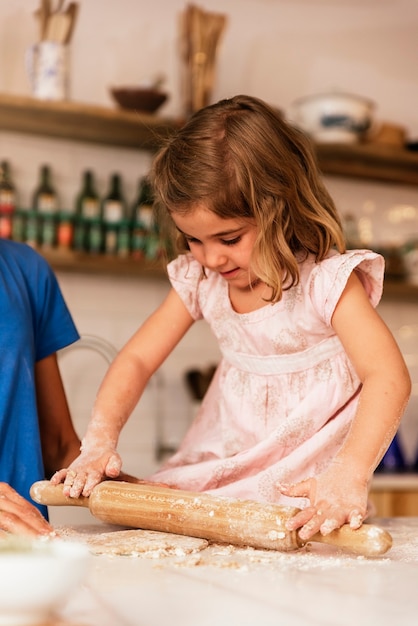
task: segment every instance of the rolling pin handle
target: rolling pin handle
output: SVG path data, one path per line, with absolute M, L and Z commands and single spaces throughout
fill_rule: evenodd
M 43 481 L 38 481 L 33 484 L 30 489 L 30 495 L 33 500 L 39 504 L 58 506 L 74 506 L 89 507 L 89 498 L 82 496 L 75 498 L 68 497 L 63 494 L 63 484 L 54 485 L 48 480 Z

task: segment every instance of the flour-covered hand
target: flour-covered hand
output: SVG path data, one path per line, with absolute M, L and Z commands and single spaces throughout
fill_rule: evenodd
M 114 479 L 118 477 L 120 473 L 122 465 L 122 460 L 114 448 L 88 448 L 83 446 L 81 454 L 73 461 L 69 467 L 59 470 L 52 476 L 51 481 L 54 485 L 63 482 L 63 492 L 65 496 L 76 498 L 80 496 L 89 496 L 95 486 L 104 479 L 109 478 Z
M 319 531 L 324 536 L 347 523 L 354 529 L 359 528 L 367 515 L 368 485 L 367 480 L 354 478 L 353 474 L 347 475 L 347 470 L 337 463 L 333 463 L 324 473 L 314 478 L 310 478 L 293 485 L 279 485 L 280 491 L 285 495 L 293 497 L 307 497 L 311 504 L 287 521 L 287 530 L 299 530 L 299 535 L 302 540 L 308 540 Z

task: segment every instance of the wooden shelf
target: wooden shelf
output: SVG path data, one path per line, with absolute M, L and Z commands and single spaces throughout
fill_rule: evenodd
M 81 253 L 66 249 L 54 248 L 44 249 L 39 247 L 37 250 L 50 264 L 53 269 L 57 271 L 94 274 L 98 274 L 114 276 L 126 276 L 160 278 L 166 278 L 166 272 L 164 264 L 161 260 L 155 261 L 139 261 L 135 260 L 130 257 L 124 258 L 102 254 L 91 255 L 87 253 Z
M 77 103 L 69 101 L 59 102 L 40 101 L 30 97 L 5 94 L 0 94 L 0 129 L 63 139 L 152 151 L 157 149 L 162 138 L 169 135 L 182 125 L 183 121 L 178 119 L 171 119 L 113 108 Z M 391 183 L 418 185 L 418 153 L 414 152 L 370 143 L 371 144 L 316 144 L 319 166 L 324 174 L 345 176 Z
M 117 109 L 71 102 L 50 102 L 37 100 L 30 97 L 5 94 L 0 94 L 0 131 L 11 131 L 49 137 L 150 151 L 158 149 L 162 138 L 167 137 L 182 125 L 183 121 Z M 394 183 L 418 185 L 418 153 L 388 147 L 369 144 L 316 144 L 317 154 L 321 169 L 324 174 L 336 175 Z M 134 275 L 165 276 L 165 269 L 158 263 L 144 263 L 126 259 L 113 258 L 53 250 L 49 251 L 40 250 L 56 270 L 65 271 Z M 384 299 L 418 301 L 418 285 L 411 285 L 403 282 L 385 281 Z
M 414 284 L 400 281 L 396 281 L 386 280 L 384 284 L 383 299 L 386 300 L 405 301 L 418 302 L 418 284 Z
M 56 102 L 41 101 L 28 97 L 0 94 L 0 130 L 14 131 L 62 139 L 97 143 L 112 146 L 126 147 L 141 150 L 153 151 L 158 148 L 160 140 L 173 132 L 180 122 L 163 118 L 158 116 L 104 107 L 75 103 L 70 101 Z
M 324 174 L 338 175 L 360 179 L 366 179 L 389 183 L 394 183 L 414 185 L 418 185 L 418 153 L 399 148 L 375 144 L 366 144 L 317 144 L 316 147 L 318 159 L 321 170 Z
M 57 248 L 44 249 L 38 247 L 38 252 L 43 255 L 54 269 L 59 271 L 109 275 L 119 275 L 143 277 L 166 278 L 165 264 L 162 260 L 154 261 L 138 261 L 131 258 L 120 258 L 116 256 L 108 256 L 103 254 L 91 255 L 87 253 L 81 253 L 70 250 Z M 388 300 L 418 302 L 418 285 L 391 281 L 385 281 L 383 299 Z

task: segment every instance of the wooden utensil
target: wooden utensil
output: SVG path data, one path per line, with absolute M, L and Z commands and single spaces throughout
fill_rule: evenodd
M 178 534 L 206 539 L 214 542 L 282 551 L 296 550 L 305 544 L 296 531 L 288 531 L 285 526 L 286 521 L 300 510 L 296 507 L 265 504 L 247 500 L 237 500 L 200 493 L 171 489 L 149 483 L 138 484 L 116 481 L 104 481 L 96 486 L 89 497 L 71 498 L 63 496 L 63 485 L 54 486 L 48 481 L 39 481 L 32 485 L 31 496 L 35 502 L 46 505 L 70 505 L 87 507 L 94 517 L 108 523 L 130 527 Z M 377 526 L 364 524 L 356 531 L 345 525 L 325 536 L 318 533 L 309 540 L 329 544 L 362 556 L 379 556 L 388 551 L 393 543 L 389 533 Z
M 48 26 L 48 22 L 50 17 L 50 5 L 49 0 L 41 0 L 41 3 L 39 9 L 40 33 L 40 41 L 45 40 Z
M 66 35 L 68 31 L 70 23 L 70 19 L 66 13 L 52 13 L 48 21 L 48 26 L 46 35 L 45 40 L 56 42 L 61 44 L 64 43 Z
M 68 26 L 67 31 L 63 40 L 63 44 L 68 44 L 71 40 L 74 30 L 78 15 L 79 11 L 79 4 L 75 2 L 70 2 L 65 12 L 68 22 Z
M 53 6 L 51 6 L 51 12 L 55 13 L 59 13 L 63 8 L 64 2 L 66 0 L 57 0 L 56 4 Z M 52 5 L 52 2 L 51 3 Z
M 218 46 L 227 22 L 226 15 L 209 12 L 191 4 L 186 9 L 181 17 L 180 26 L 180 50 L 183 73 L 183 82 L 182 89 L 184 93 L 185 111 L 187 115 L 192 113 L 209 104 L 215 76 L 215 68 Z

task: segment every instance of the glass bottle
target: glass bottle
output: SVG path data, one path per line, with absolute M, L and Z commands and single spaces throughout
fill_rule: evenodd
M 60 212 L 58 217 L 57 234 L 57 244 L 59 248 L 68 250 L 72 248 L 74 236 L 74 215 L 67 211 Z
M 10 173 L 9 162 L 5 160 L 0 163 L 0 237 L 8 239 L 12 237 L 12 230 L 13 220 L 16 208 L 16 192 Z
M 17 208 L 14 212 L 12 224 L 12 231 L 11 238 L 15 241 L 24 242 L 26 238 L 26 227 L 27 211 L 22 209 Z
M 154 200 L 153 195 L 152 188 L 146 175 L 139 180 L 137 196 L 132 207 L 132 219 L 133 223 L 138 223 L 143 224 L 145 228 L 149 231 L 153 228 L 154 221 L 153 218 L 153 204 Z
M 39 212 L 41 215 L 52 214 L 56 214 L 58 207 L 58 196 L 54 186 L 53 186 L 50 166 L 45 164 L 40 167 L 39 183 L 33 194 L 32 209 Z
M 90 251 L 90 231 L 92 227 L 100 217 L 100 213 L 101 209 L 99 196 L 96 190 L 94 175 L 91 170 L 85 170 L 82 175 L 82 181 L 80 190 L 76 198 L 75 207 L 74 238 L 73 248 L 80 251 Z
M 40 168 L 39 182 L 33 194 L 32 209 L 35 215 L 27 215 L 27 237 L 29 245 L 35 245 L 35 230 L 37 230 L 37 243 L 46 248 L 54 247 L 56 243 L 57 215 L 58 205 L 58 196 L 52 181 L 51 170 L 49 165 L 44 164 Z M 35 226 L 34 221 L 37 220 L 37 229 Z
M 118 256 L 122 258 L 126 258 L 130 255 L 131 247 L 131 221 L 127 219 L 123 219 L 120 223 L 118 233 L 117 252 Z
M 39 238 L 39 243 L 43 249 L 49 249 L 55 247 L 57 242 L 57 237 L 58 221 L 55 215 L 51 214 L 45 214 L 41 220 Z
M 127 215 L 127 207 L 122 188 L 122 179 L 120 174 L 114 173 L 111 177 L 109 190 L 102 203 L 102 216 L 104 231 L 104 252 L 112 255 L 117 253 L 118 245 L 118 235 L 121 222 Z
M 103 252 L 103 225 L 101 217 L 92 219 L 89 225 L 88 240 L 88 253 L 94 255 L 99 254 Z
M 132 208 L 132 253 L 133 257 L 139 260 L 144 258 L 151 259 L 155 259 L 159 253 L 159 237 L 158 232 L 154 218 L 153 207 L 154 199 L 152 187 L 147 176 L 143 176 L 139 181 L 137 197 Z
M 37 211 L 33 210 L 30 210 L 25 213 L 24 236 L 24 241 L 29 245 L 33 247 L 37 247 L 41 240 L 40 235 L 40 226 L 39 215 Z

